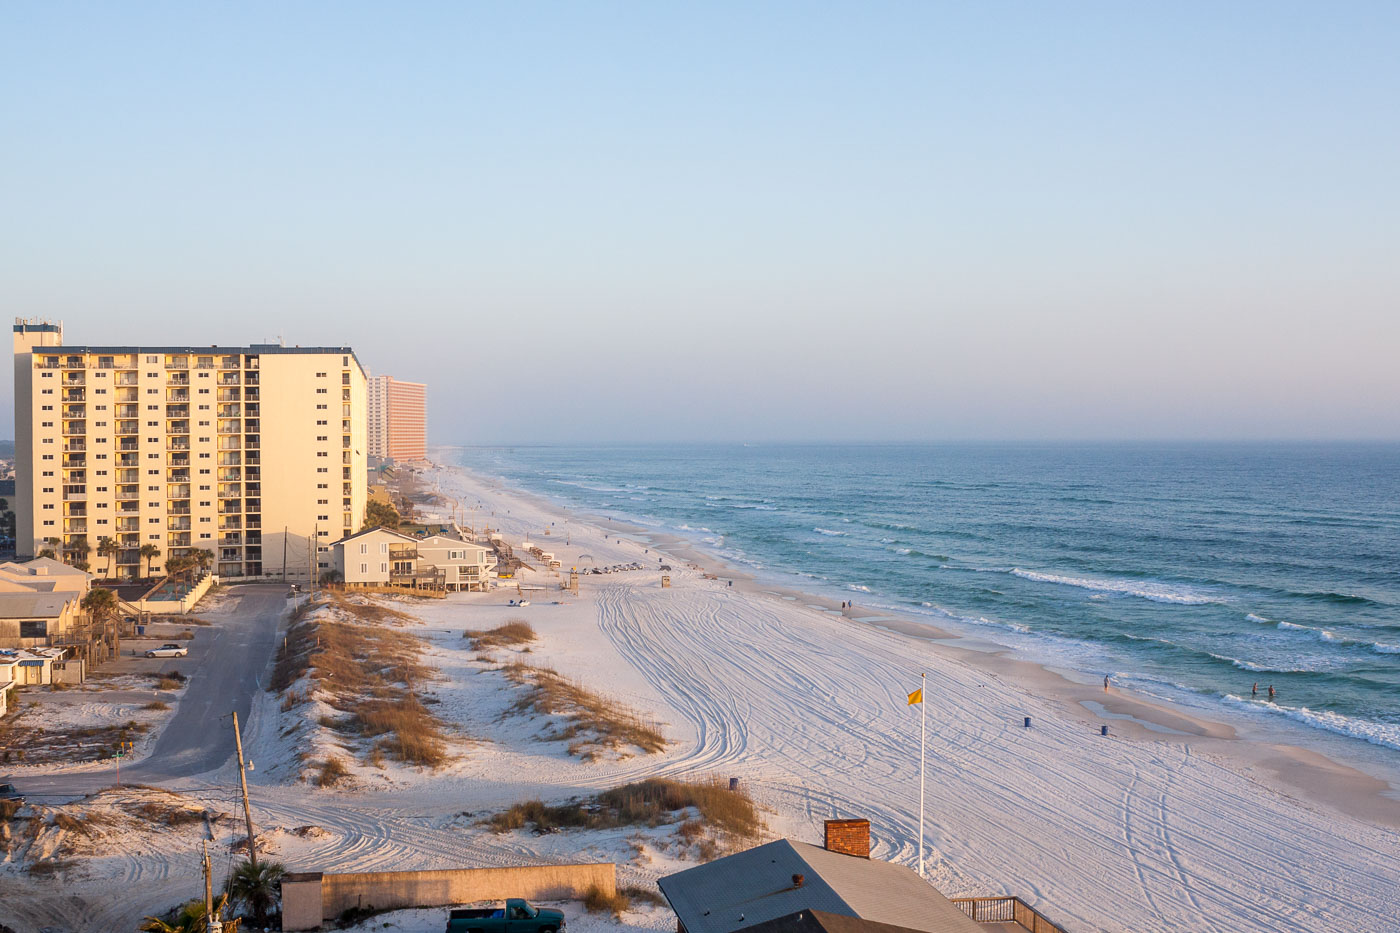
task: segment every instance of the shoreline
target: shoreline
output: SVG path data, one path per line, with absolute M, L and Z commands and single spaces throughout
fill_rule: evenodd
M 1385 779 L 1312 748 L 1251 735 L 1247 723 L 1232 724 L 1182 708 L 1168 699 L 1143 697 L 1117 685 L 1105 692 L 1097 683 L 1081 683 L 1042 662 L 1016 656 L 1016 650 L 978 635 L 958 634 L 892 609 L 839 605 L 842 601 L 778 583 L 770 583 L 680 535 L 573 508 L 535 492 L 457 464 L 433 462 L 435 468 L 455 473 L 472 483 L 521 500 L 567 523 L 576 519 L 613 535 L 631 540 L 680 562 L 704 567 L 707 572 L 716 572 L 743 594 L 794 603 L 870 628 L 885 629 L 918 639 L 941 658 L 970 667 L 1011 688 L 1026 691 L 1049 703 L 1063 717 L 1099 727 L 1106 724 L 1112 736 L 1135 742 L 1173 743 L 1222 760 L 1229 769 L 1291 797 L 1297 797 L 1357 819 L 1400 830 L 1400 771 Z

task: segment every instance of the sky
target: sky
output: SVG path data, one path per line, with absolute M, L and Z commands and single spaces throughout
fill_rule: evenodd
M 371 371 L 429 383 L 430 442 L 467 444 L 684 441 L 1400 439 L 1400 5 L 1392 2 L 639 3 L 16 3 L 0 4 L 0 303 L 14 315 L 62 320 L 68 344 L 350 344 Z M 13 436 L 11 359 L 0 362 L 0 436 Z

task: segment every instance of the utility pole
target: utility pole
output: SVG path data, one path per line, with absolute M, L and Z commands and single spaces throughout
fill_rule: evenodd
M 287 557 L 288 535 L 288 526 L 284 524 L 282 573 L 282 583 L 287 583 Z
M 203 852 L 202 865 L 205 891 L 206 925 L 212 927 L 214 919 L 212 884 L 212 872 L 208 848 L 208 839 L 203 841 Z
M 242 800 L 244 809 L 248 841 L 248 860 L 255 870 L 257 863 L 255 840 L 253 824 L 251 817 L 246 779 L 246 770 L 237 714 L 235 710 L 232 715 L 236 744 L 238 766 L 239 766 Z
M 318 581 L 319 572 L 319 522 L 314 525 L 314 534 L 312 548 L 310 591 L 313 601 L 316 595 L 316 589 Z

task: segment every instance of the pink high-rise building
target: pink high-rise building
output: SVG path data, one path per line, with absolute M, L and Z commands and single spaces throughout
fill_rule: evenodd
M 426 384 L 401 381 L 383 374 L 368 379 L 368 452 L 370 456 L 405 461 L 426 459 Z

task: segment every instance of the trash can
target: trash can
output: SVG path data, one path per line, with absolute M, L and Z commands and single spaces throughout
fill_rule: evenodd
M 142 636 L 145 634 L 145 630 L 146 626 L 142 624 L 138 624 L 136 627 L 136 632 L 138 636 Z
M 736 791 L 739 789 L 740 779 L 736 777 L 731 777 L 729 780 L 729 791 Z

